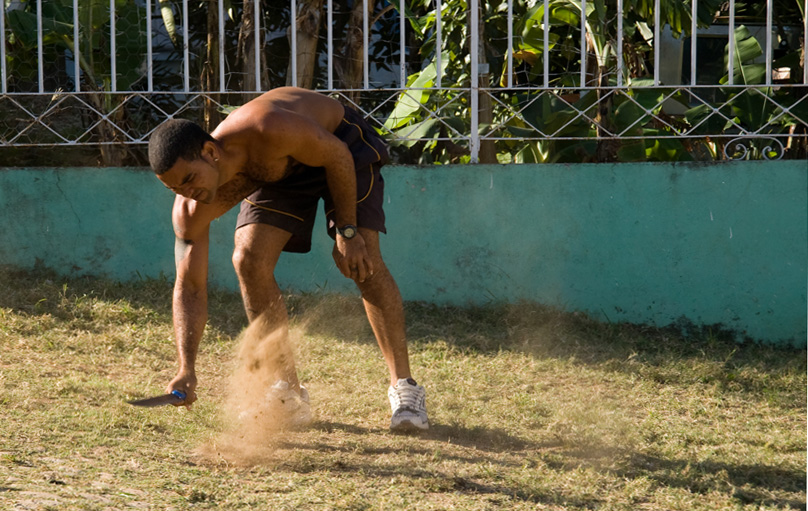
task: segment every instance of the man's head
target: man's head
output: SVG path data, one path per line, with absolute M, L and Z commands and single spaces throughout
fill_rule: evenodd
M 218 158 L 219 150 L 215 140 L 197 124 L 186 120 L 169 120 L 158 128 L 151 137 L 149 143 L 149 158 L 151 166 L 160 181 L 167 187 L 179 195 L 204 203 L 211 203 L 216 195 L 221 177 L 218 170 Z
M 171 119 L 159 126 L 151 136 L 149 142 L 149 159 L 152 170 L 159 176 L 174 166 L 179 158 L 190 162 L 200 158 L 204 143 L 208 141 L 213 142 L 214 140 L 210 135 L 194 122 L 182 119 Z

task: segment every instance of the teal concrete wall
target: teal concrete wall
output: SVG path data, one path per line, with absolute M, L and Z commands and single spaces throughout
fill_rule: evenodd
M 808 161 L 781 161 L 716 164 L 622 164 L 412 167 L 385 167 L 388 234 L 382 238 L 382 249 L 405 299 L 457 305 L 530 300 L 572 311 L 583 311 L 599 319 L 666 326 L 683 320 L 698 325 L 719 325 L 746 337 L 767 342 L 805 346 L 808 245 Z M 140 169 L 6 169 L 0 169 L 0 263 L 29 269 L 39 263 L 65 274 L 90 274 L 124 280 L 165 276 L 173 280 L 173 238 L 170 223 L 171 194 L 147 171 Z M 320 219 L 311 255 L 284 254 L 277 275 L 281 286 L 299 291 L 355 292 L 352 285 L 337 272 L 330 257 L 331 245 Z M 211 285 L 237 290 L 237 282 L 230 262 L 235 210 L 212 225 Z

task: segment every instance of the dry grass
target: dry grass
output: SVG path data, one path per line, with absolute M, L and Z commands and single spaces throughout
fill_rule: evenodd
M 420 438 L 389 435 L 385 368 L 356 299 L 336 296 L 289 296 L 301 373 L 310 391 L 317 422 L 307 431 L 269 435 L 259 446 L 226 438 L 221 413 L 239 334 L 246 325 L 238 296 L 222 293 L 211 296 L 211 315 L 200 357 L 200 401 L 192 410 L 134 409 L 124 400 L 162 392 L 175 367 L 170 318 L 171 284 L 160 280 L 130 286 L 88 279 L 66 280 L 52 275 L 23 273 L 0 270 L 0 437 L 0 509 L 194 509 L 487 510 L 510 509 L 575 510 L 762 510 L 806 508 L 806 351 L 733 343 L 709 332 L 689 340 L 667 331 L 601 323 L 529 304 L 466 309 L 407 304 L 412 360 L 418 380 L 427 386 L 432 429 Z

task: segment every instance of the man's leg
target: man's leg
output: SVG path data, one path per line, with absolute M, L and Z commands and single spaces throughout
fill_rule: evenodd
M 416 383 L 411 377 L 405 331 L 403 304 L 398 287 L 383 261 L 380 250 L 378 232 L 360 228 L 360 232 L 365 242 L 368 253 L 372 260 L 374 272 L 372 276 L 363 282 L 355 282 L 361 292 L 369 321 L 388 367 L 390 378 L 390 386 L 388 396 L 393 414 L 391 419 L 390 430 L 396 432 L 411 432 L 428 430 L 428 424 L 424 387 Z
M 270 225 L 256 223 L 246 225 L 236 230 L 233 262 L 239 281 L 245 308 L 249 320 L 252 324 L 263 315 L 262 321 L 267 325 L 267 331 L 263 333 L 267 340 L 270 334 L 281 341 L 271 345 L 278 352 L 268 354 L 278 362 L 276 378 L 288 382 L 291 389 L 299 391 L 299 383 L 295 368 L 293 354 L 288 343 L 288 315 L 283 298 L 274 276 L 274 271 L 282 250 L 291 236 L 289 232 Z
M 360 232 L 365 242 L 367 250 L 373 264 L 374 274 L 363 282 L 355 282 L 361 293 L 368 318 L 388 368 L 391 386 L 395 386 L 399 379 L 411 377 L 406 339 L 403 303 L 397 284 L 388 270 L 382 258 L 379 245 L 379 232 L 361 228 Z

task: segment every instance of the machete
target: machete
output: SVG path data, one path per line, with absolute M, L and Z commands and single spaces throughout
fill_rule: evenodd
M 142 407 L 154 407 L 180 403 L 185 400 L 186 394 L 179 390 L 175 390 L 168 394 L 132 401 L 128 401 L 129 404 Z

